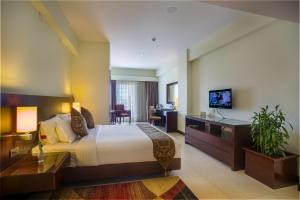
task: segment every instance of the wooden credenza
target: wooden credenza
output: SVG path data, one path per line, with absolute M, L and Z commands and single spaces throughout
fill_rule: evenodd
M 249 122 L 238 120 L 229 119 L 217 120 L 212 118 L 197 116 L 188 115 L 190 116 L 186 116 L 185 142 L 194 146 L 204 152 L 212 156 L 230 166 L 232 170 L 240 170 L 245 168 L 245 153 L 243 149 L 245 147 L 249 147 L 251 143 L 250 136 L 250 126 Z

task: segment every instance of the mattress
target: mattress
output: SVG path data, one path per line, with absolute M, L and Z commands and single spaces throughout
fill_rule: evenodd
M 133 124 L 131 125 L 97 125 L 94 129 L 90 129 L 88 135 L 77 140 L 70 144 L 66 143 L 60 143 L 44 145 L 43 149 L 45 153 L 56 152 L 69 152 L 71 155 L 71 162 L 70 166 L 93 166 L 109 164 L 126 163 L 135 162 L 156 161 L 153 154 L 153 145 L 151 140 L 143 131 Z M 176 140 L 175 138 L 171 138 L 174 140 L 176 152 L 174 158 L 180 158 L 181 152 L 180 144 Z M 38 145 L 32 149 L 32 154 L 38 154 Z

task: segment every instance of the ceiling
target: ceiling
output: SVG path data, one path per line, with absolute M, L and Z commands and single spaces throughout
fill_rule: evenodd
M 174 58 L 181 52 L 199 42 L 223 27 L 241 17 L 242 12 L 221 7 L 198 2 L 172 2 L 168 1 L 162 2 L 129 2 L 73 1 L 61 1 L 59 3 L 62 10 L 79 40 L 86 41 L 110 41 L 110 48 L 111 66 L 116 67 L 157 69 Z M 151 41 L 153 37 L 157 38 L 155 42 Z

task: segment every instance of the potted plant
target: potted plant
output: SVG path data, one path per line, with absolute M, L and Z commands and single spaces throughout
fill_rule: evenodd
M 245 148 L 246 155 L 245 162 L 245 173 L 274 189 L 294 184 L 297 182 L 297 155 L 286 152 L 284 146 L 286 144 L 289 137 L 287 126 L 293 129 L 292 125 L 286 121 L 285 115 L 279 107 L 279 105 L 277 105 L 274 110 L 269 110 L 268 106 L 261 108 L 260 112 L 254 112 L 253 120 L 251 124 L 251 133 L 253 145 L 253 148 Z

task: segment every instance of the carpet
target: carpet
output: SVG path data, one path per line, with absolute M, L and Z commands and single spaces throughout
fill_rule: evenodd
M 102 185 L 83 187 L 64 188 L 50 192 L 33 194 L 29 199 L 80 199 L 84 200 L 95 199 L 105 199 L 103 200 L 114 199 L 169 199 L 167 200 L 176 199 L 198 199 L 178 176 L 172 176 L 172 177 L 168 177 L 149 179 L 144 180 L 140 181 L 121 183 Z

